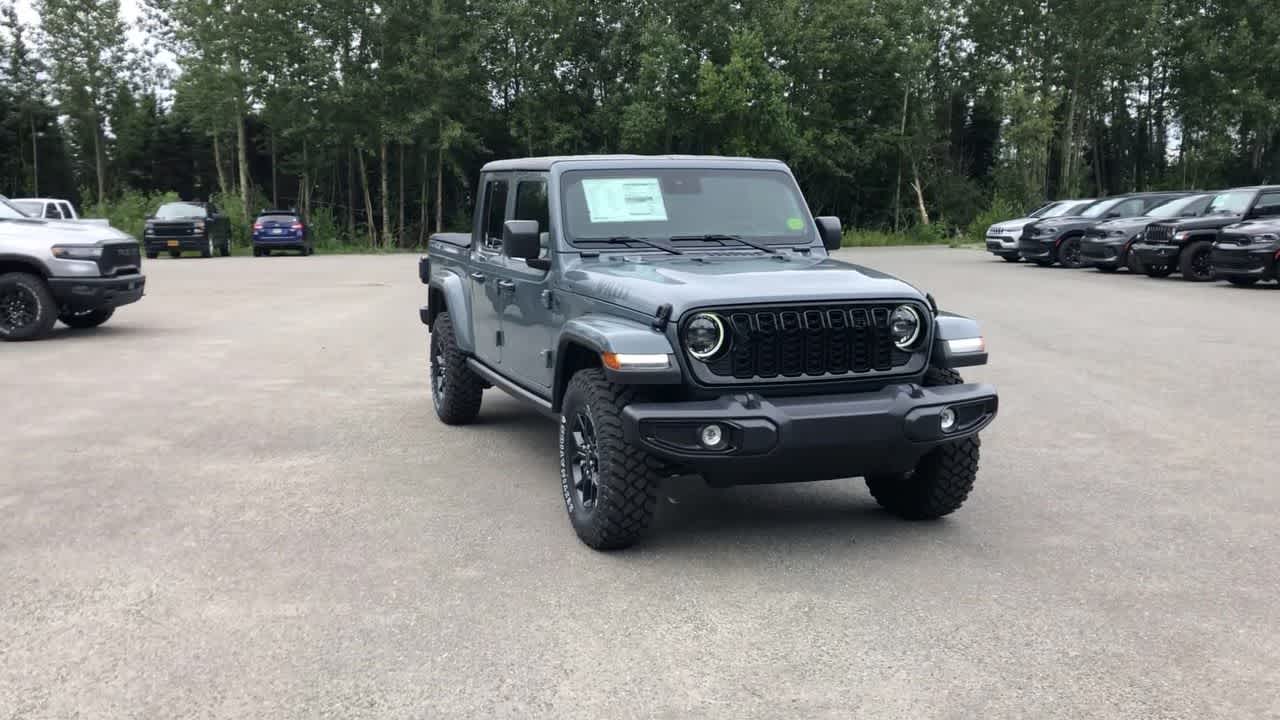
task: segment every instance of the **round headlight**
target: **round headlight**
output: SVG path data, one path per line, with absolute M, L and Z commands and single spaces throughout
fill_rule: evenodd
M 911 305 L 901 305 L 894 309 L 889 320 L 890 333 L 897 348 L 901 350 L 907 350 L 915 344 L 922 334 L 922 321 L 919 311 Z
M 706 361 L 718 354 L 725 344 L 725 331 L 723 323 L 719 317 L 710 313 L 698 313 L 686 325 L 684 331 L 684 344 L 691 356 L 700 361 Z

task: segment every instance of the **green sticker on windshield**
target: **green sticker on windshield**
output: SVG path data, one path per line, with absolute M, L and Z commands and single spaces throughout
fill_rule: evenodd
M 804 229 L 804 224 L 802 219 L 797 217 L 792 217 L 787 220 L 787 226 L 789 229 L 798 231 Z

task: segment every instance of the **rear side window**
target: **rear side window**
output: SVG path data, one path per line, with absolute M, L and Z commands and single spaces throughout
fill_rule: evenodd
M 486 249 L 494 251 L 500 250 L 502 246 L 502 238 L 508 192 L 508 182 L 504 180 L 491 180 L 486 184 L 484 204 L 485 211 L 482 241 Z
M 45 210 L 45 217 L 48 219 L 63 219 L 63 214 L 59 207 L 56 203 L 47 203 Z
M 1260 194 L 1254 208 L 1255 214 L 1273 216 L 1280 215 L 1280 191 L 1273 191 Z
M 60 204 L 64 217 L 69 219 L 74 217 L 75 213 L 69 203 L 65 202 L 61 202 Z

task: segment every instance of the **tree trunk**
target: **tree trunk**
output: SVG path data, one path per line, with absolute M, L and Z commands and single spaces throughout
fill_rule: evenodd
M 271 167 L 272 207 L 279 208 L 278 192 L 277 161 L 276 145 L 274 133 L 274 127 L 270 131 L 270 140 Z
M 366 221 L 369 237 L 369 241 L 370 247 L 376 247 L 377 241 L 376 226 L 374 212 L 367 175 L 367 171 L 362 149 L 356 149 L 356 155 L 358 162 L 358 168 L 363 190 L 363 196 L 366 215 Z
M 912 186 L 916 194 L 917 204 L 921 224 L 926 226 L 930 225 L 931 221 L 926 209 L 922 186 L 919 176 L 917 165 L 913 161 L 913 177 Z
M 39 172 L 38 149 L 38 142 L 37 131 L 34 112 L 30 114 L 30 121 L 33 169 L 33 187 L 32 192 L 33 196 L 39 196 Z
M 397 246 L 403 246 L 404 242 L 405 228 L 405 182 L 404 141 L 399 141 L 399 150 L 398 173 L 399 180 L 398 201 L 398 217 L 396 242 Z
M 425 151 L 422 156 L 423 164 L 421 194 L 420 200 L 422 217 L 418 240 L 418 247 L 424 247 L 425 245 L 429 221 L 429 208 L 428 204 L 429 184 L 429 155 Z
M 217 132 L 212 135 L 213 155 L 217 172 L 220 193 L 224 196 L 229 196 L 229 185 L 227 176 L 221 154 L 220 144 Z
M 390 218 L 389 175 L 387 148 L 387 143 L 384 136 L 380 141 L 380 173 L 382 241 L 383 246 L 390 246 L 392 233 Z
M 443 176 L 444 154 L 445 150 L 443 146 L 438 150 L 436 173 L 436 220 L 435 224 L 436 232 L 443 232 Z
M 347 200 L 348 242 L 355 243 L 356 239 L 355 220 L 355 168 L 354 149 L 353 145 L 348 145 L 347 170 Z
M 95 113 L 93 135 L 95 160 L 96 168 L 97 190 L 97 200 L 99 205 L 105 204 L 105 159 L 103 145 L 103 133 L 100 119 Z
M 249 170 L 247 129 L 244 114 L 237 114 L 237 141 L 238 147 L 240 196 L 246 217 L 251 217 L 250 200 L 250 193 L 251 183 Z
M 1074 144 L 1075 117 L 1076 113 L 1078 80 L 1074 80 L 1069 96 L 1067 114 L 1061 147 L 1061 164 L 1058 194 L 1063 196 L 1074 194 L 1072 186 L 1074 178 L 1074 161 L 1075 157 Z
M 902 181 L 903 161 L 903 156 L 906 149 L 901 146 L 905 141 L 905 131 L 906 125 L 909 94 L 909 83 L 904 89 L 903 106 L 901 118 L 900 134 L 899 163 L 897 174 L 897 179 L 895 184 L 894 207 L 894 232 L 898 233 L 900 222 L 900 193 Z
M 308 143 L 305 137 L 303 139 L 303 155 L 299 194 L 299 201 L 304 222 L 310 222 L 310 202 L 311 188 L 309 168 Z

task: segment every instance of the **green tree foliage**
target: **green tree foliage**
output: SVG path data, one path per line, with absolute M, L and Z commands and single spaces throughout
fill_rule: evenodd
M 182 197 L 221 197 L 247 216 L 261 203 L 294 206 L 342 243 L 412 246 L 436 229 L 466 226 L 478 167 L 492 158 L 565 153 L 713 153 L 775 156 L 792 164 L 816 212 L 838 214 L 849 224 L 937 237 L 1054 198 L 1172 187 L 1216 187 L 1280 179 L 1280 16 L 1271 0 L 957 0 L 943 4 L 926 0 L 477 0 L 145 0 L 149 33 L 177 59 L 173 75 L 124 42 L 117 1 L 41 0 L 38 53 L 6 0 L 0 0 L 0 190 L 19 192 L 83 186 L 105 194 L 177 192 Z

